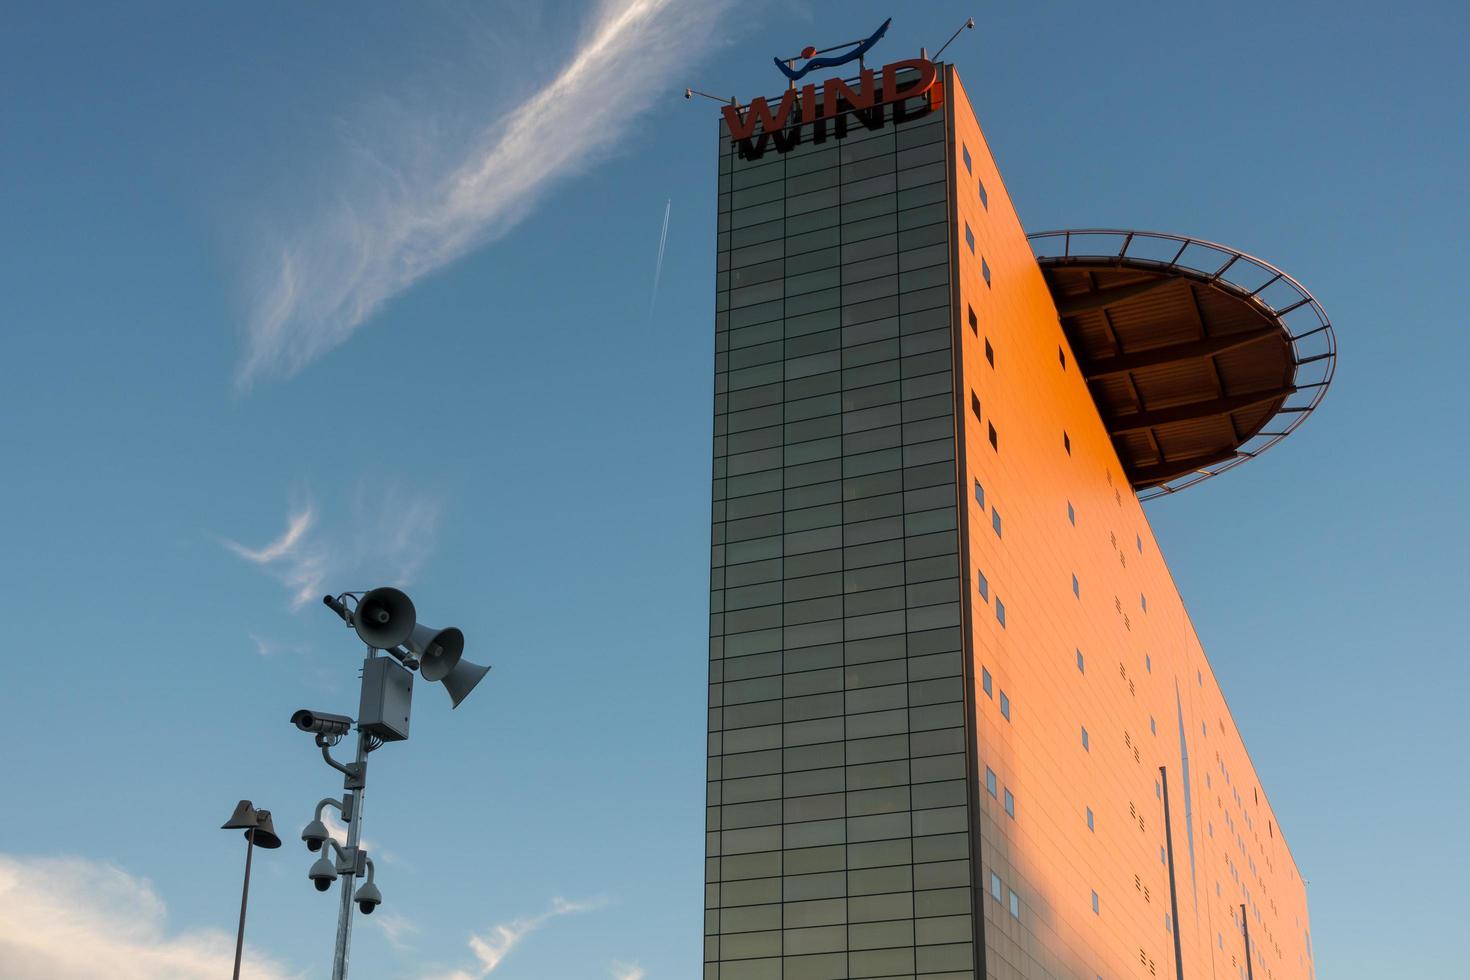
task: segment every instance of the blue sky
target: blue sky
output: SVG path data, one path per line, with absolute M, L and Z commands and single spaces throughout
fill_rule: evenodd
M 1004 5 L 746 4 L 613 0 L 607 4 L 43 5 L 10 11 L 0 58 L 0 328 L 3 338 L 0 618 L 11 632 L 0 706 L 9 737 L 0 775 L 0 958 L 26 933 L 43 949 L 0 972 L 45 978 L 92 976 L 102 955 L 125 977 L 220 975 L 237 908 L 241 841 L 216 829 L 240 796 L 274 810 L 281 835 L 293 841 L 315 801 L 341 786 L 286 719 L 299 706 L 353 712 L 359 647 L 311 595 L 396 581 L 411 589 L 424 622 L 464 628 L 470 657 L 496 669 L 462 709 L 420 684 L 411 740 L 375 754 L 365 814 L 387 904 L 357 930 L 354 977 L 691 978 L 700 959 L 705 615 L 716 107 L 682 100 L 684 85 L 746 98 L 782 87 L 769 57 L 865 34 L 894 12 L 884 57 L 935 47 L 969 14 L 979 23 L 951 48 L 1027 227 L 1128 226 L 1200 235 L 1275 261 L 1314 291 L 1334 319 L 1340 346 L 1338 377 L 1319 414 L 1263 459 L 1147 509 L 1306 879 L 1321 977 L 1448 976 L 1462 970 L 1459 884 L 1468 877 L 1461 720 L 1469 678 L 1462 581 L 1467 534 L 1462 367 L 1470 358 L 1461 299 L 1470 153 L 1460 49 L 1470 18 L 1453 4 Z M 257 860 L 249 935 L 260 977 L 325 975 L 336 903 L 309 888 L 306 851 L 291 843 Z M 656 303 L 650 302 L 666 206 L 670 218 Z

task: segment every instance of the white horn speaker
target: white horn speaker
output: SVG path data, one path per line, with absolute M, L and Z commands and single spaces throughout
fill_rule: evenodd
M 464 638 L 460 629 L 452 627 L 439 630 L 423 625 L 416 625 L 404 645 L 419 659 L 421 676 L 427 681 L 442 681 L 451 673 L 460 660 L 464 647 Z

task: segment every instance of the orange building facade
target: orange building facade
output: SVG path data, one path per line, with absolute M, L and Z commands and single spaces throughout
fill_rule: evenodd
M 736 140 L 721 126 L 705 968 L 706 980 L 838 980 L 842 978 L 1308 978 L 1314 975 L 1304 885 L 1137 498 L 1141 472 L 1168 477 L 1170 445 L 1245 432 L 1262 403 L 1222 388 L 1209 401 L 1219 418 L 1139 404 L 1130 428 L 1100 409 L 1097 351 L 1077 352 L 1057 303 L 1069 303 L 1039 266 L 954 69 L 940 64 L 933 89 L 883 106 L 800 122 L 797 109 L 780 139 Z M 1219 335 L 1169 341 L 1192 356 L 1232 356 Z M 1158 459 L 1122 458 L 1120 431 L 1144 432 Z M 1167 379 L 1185 369 L 1118 348 Z M 1245 362 L 1208 365 L 1224 385 Z M 1129 298 L 1181 287 L 1122 285 Z M 1199 322 L 1212 330 L 1208 295 Z

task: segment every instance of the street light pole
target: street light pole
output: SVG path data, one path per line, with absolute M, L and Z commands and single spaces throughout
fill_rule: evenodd
M 237 941 L 234 960 L 233 980 L 239 980 L 245 927 L 249 885 L 254 843 L 253 834 L 247 833 L 247 853 L 237 936 Z
M 240 800 L 230 818 L 220 829 L 243 829 L 247 845 L 247 851 L 233 972 L 233 980 L 239 980 L 243 948 L 243 943 L 253 851 L 257 843 L 264 848 L 270 849 L 279 848 L 281 843 L 274 830 L 270 810 L 257 810 L 249 800 Z

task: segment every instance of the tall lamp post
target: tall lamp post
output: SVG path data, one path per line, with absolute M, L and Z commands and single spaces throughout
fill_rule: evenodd
M 309 851 L 322 853 L 307 873 L 318 891 L 328 891 L 339 876 L 342 880 L 331 980 L 344 980 L 347 974 L 354 902 L 366 916 L 383 901 L 375 882 L 375 867 L 360 844 L 368 755 L 388 742 L 408 739 L 413 677 L 416 670 L 425 681 L 442 683 L 456 709 L 490 669 L 463 659 L 464 636 L 456 627 L 437 629 L 417 623 L 415 605 L 401 590 L 384 587 L 366 592 L 324 597 L 324 601 L 366 645 L 357 718 L 305 709 L 297 710 L 290 720 L 301 731 L 312 733 L 326 763 L 343 775 L 343 798 L 323 798 L 301 836 Z M 345 842 L 339 845 L 328 833 L 321 817 L 326 806 L 337 808 L 347 826 Z M 357 732 L 355 761 L 344 763 L 333 758 L 329 750 L 349 734 L 355 725 Z M 354 891 L 354 879 L 365 878 L 365 882 Z
M 220 829 L 243 829 L 247 845 L 247 850 L 234 964 L 233 979 L 239 980 L 253 850 L 256 845 L 269 850 L 281 847 L 281 841 L 274 831 L 270 810 L 257 810 L 249 800 L 240 800 L 228 821 Z

